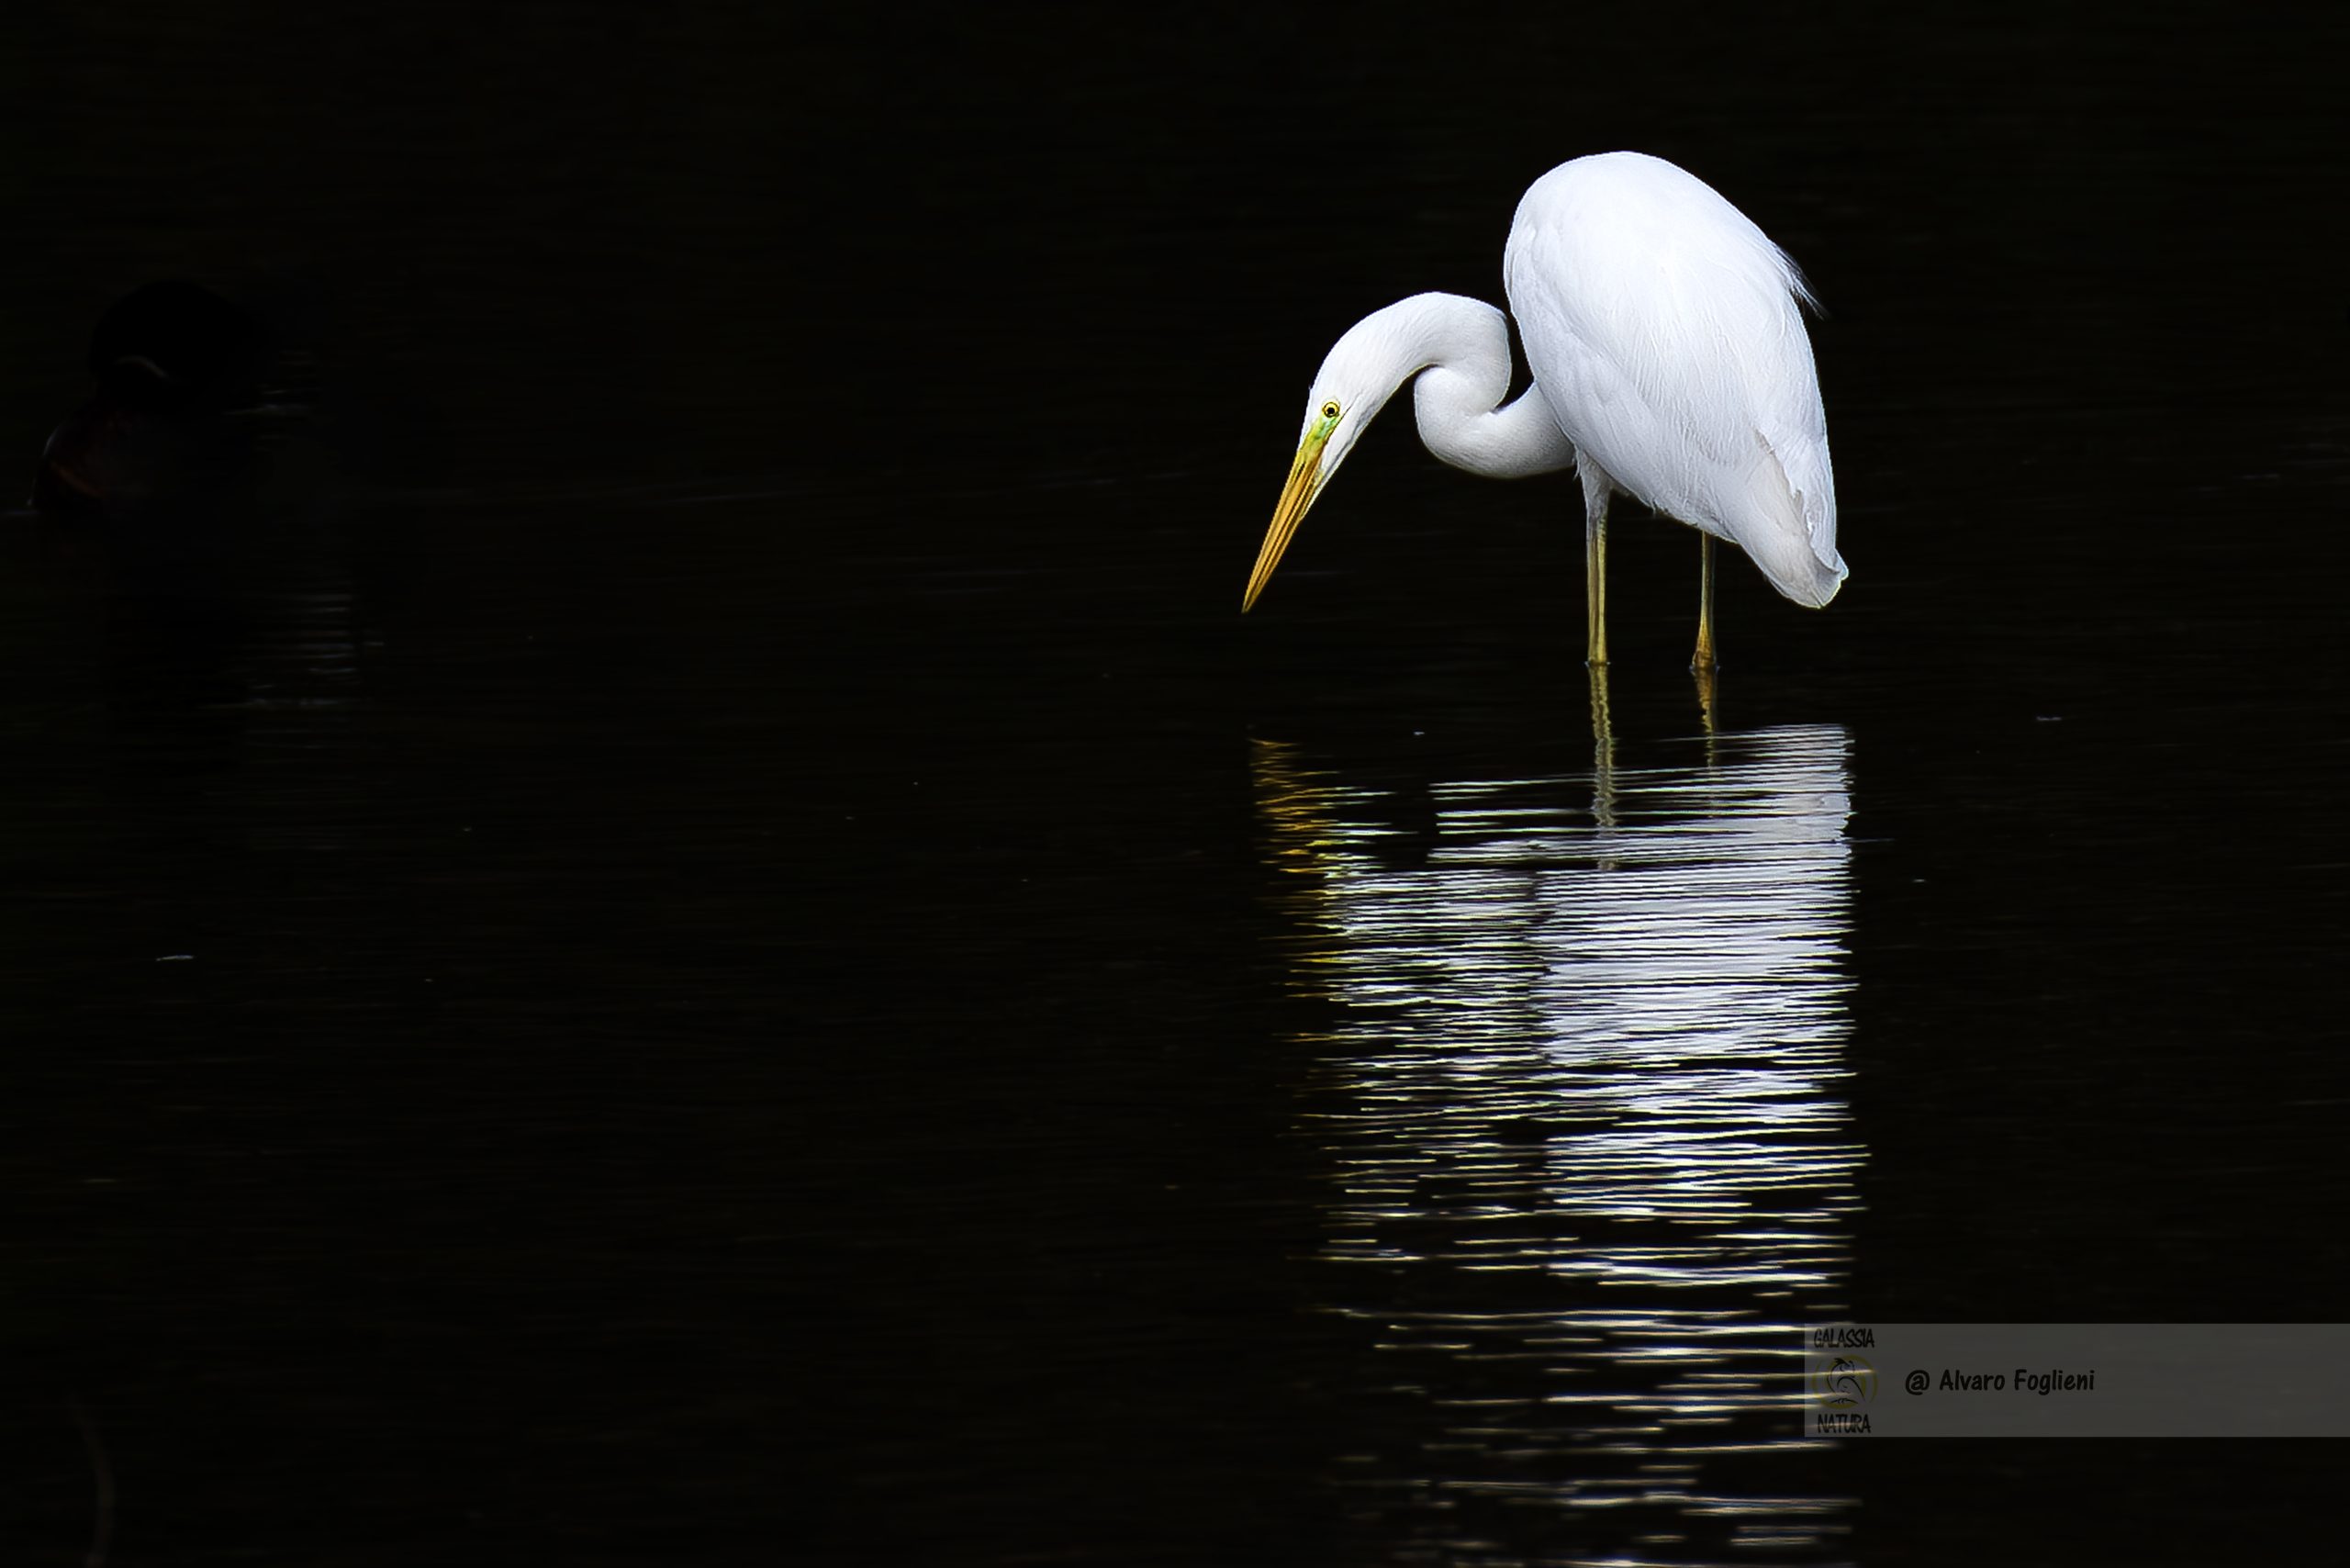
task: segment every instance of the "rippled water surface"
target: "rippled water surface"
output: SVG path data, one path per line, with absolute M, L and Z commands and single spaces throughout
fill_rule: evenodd
M 6 1041 L 7 1561 L 680 1562 L 1544 1564 L 2288 1561 L 2331 1540 L 2334 1449 L 2316 1443 L 1824 1443 L 1798 1435 L 1787 1324 L 1847 1313 L 1888 1321 L 2330 1321 L 2344 1299 L 2343 621 L 2350 416 L 2341 382 L 2338 29 L 2076 12 L 1813 27 L 1636 15 L 1401 33 L 1371 15 L 1157 25 L 1146 48 L 996 21 L 939 30 L 714 6 L 619 18 L 255 5 L 241 24 L 134 5 L 27 23 L 0 337 L 0 437 L 23 473 L 84 396 L 90 325 L 138 283 L 191 275 L 252 304 L 292 348 L 271 480 L 155 548 L 10 512 L 0 531 L 0 1041 Z M 1254 612 L 1236 613 L 1314 364 L 1360 314 L 1422 287 L 1494 297 L 1511 204 L 1553 162 L 1621 145 L 1670 155 L 1731 194 L 1809 270 L 1852 581 L 1815 616 L 1726 562 L 1718 689 L 1686 675 L 1695 549 L 1627 503 L 1611 535 L 1611 678 L 1584 672 L 1574 485 L 1480 483 L 1427 458 L 1399 408 L 1358 448 Z
M 1847 738 L 1840 728 L 1792 727 L 1683 744 L 1684 767 L 1617 767 L 1606 744 L 1591 774 L 1446 783 L 1435 790 L 1435 842 L 1424 848 L 1377 820 L 1378 799 L 1304 770 L 1278 743 L 1261 743 L 1256 774 L 1276 854 L 1306 886 L 1289 902 L 1326 936 L 1296 945 L 1297 982 L 1341 1005 L 1346 1023 L 1313 1042 L 1324 1054 L 1309 1123 L 1332 1166 L 1324 1257 L 1374 1276 L 1357 1292 L 1337 1285 L 1335 1308 L 1376 1328 L 1393 1361 L 1392 1394 L 1422 1407 L 1411 1445 L 1339 1456 L 1348 1485 L 1426 1517 L 1413 1528 L 1467 1550 L 1449 1518 L 1470 1498 L 1588 1511 L 1642 1523 L 1638 1547 L 1818 1548 L 1849 1531 L 1847 1496 L 1741 1495 L 1706 1473 L 1708 1458 L 1806 1446 L 1787 1431 L 1789 1325 L 1849 1312 L 1850 1228 L 1863 1155 L 1844 1097 L 1850 906 Z

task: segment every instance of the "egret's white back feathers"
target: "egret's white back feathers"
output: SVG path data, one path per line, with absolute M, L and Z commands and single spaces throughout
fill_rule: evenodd
M 1522 198 L 1505 255 L 1505 286 L 1535 375 L 1586 465 L 1654 509 L 1740 545 L 1785 597 L 1813 608 L 1828 603 L 1848 573 L 1836 547 L 1836 505 L 1825 420 L 1810 346 L 1796 302 L 1811 297 L 1797 270 L 1762 230 L 1703 182 L 1665 161 L 1620 151 L 1575 160 L 1543 175 Z

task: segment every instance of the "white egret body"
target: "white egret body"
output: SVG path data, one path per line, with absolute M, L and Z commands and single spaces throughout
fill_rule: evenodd
M 1253 606 L 1306 511 L 1381 407 L 1412 377 L 1421 439 L 1439 459 L 1482 476 L 1516 477 L 1575 466 L 1586 498 L 1591 662 L 1605 664 L 1604 527 L 1609 496 L 1621 490 L 1707 536 L 1697 664 L 1711 666 L 1711 538 L 1739 544 L 1784 597 L 1811 608 L 1826 605 L 1848 573 L 1836 546 L 1836 508 L 1823 405 L 1798 303 L 1812 298 L 1795 266 L 1758 227 L 1704 183 L 1673 164 L 1640 153 L 1618 152 L 1575 159 L 1541 177 L 1520 201 L 1505 254 L 1505 286 L 1533 373 L 1534 387 L 1504 407 L 1512 367 L 1505 319 L 1495 308 L 1458 296 L 1422 294 L 1374 313 L 1348 330 L 1331 350 L 1315 381 L 1296 459 L 1243 601 Z

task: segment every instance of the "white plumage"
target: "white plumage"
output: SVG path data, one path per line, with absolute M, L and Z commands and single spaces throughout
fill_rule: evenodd
M 1594 658 L 1605 662 L 1602 533 L 1608 496 L 1618 489 L 1707 533 L 1739 544 L 1785 598 L 1815 609 L 1829 602 L 1848 573 L 1836 543 L 1836 506 L 1824 411 L 1799 305 L 1811 297 L 1797 269 L 1759 228 L 1702 181 L 1662 159 L 1618 151 L 1573 160 L 1539 179 L 1520 202 L 1505 254 L 1505 286 L 1533 373 L 1534 389 L 1505 408 L 1511 362 L 1505 321 L 1493 306 L 1450 295 L 1421 294 L 1368 316 L 1334 345 L 1314 384 L 1296 459 L 1245 599 L 1253 605 L 1302 518 L 1378 409 L 1414 375 L 1419 432 L 1435 455 L 1474 473 L 1509 478 L 1575 465 L 1583 481 L 1592 544 Z M 1701 629 L 1700 658 L 1711 662 L 1709 622 Z
M 1825 606 L 1848 573 L 1836 547 L 1836 507 L 1823 404 L 1797 300 L 1813 302 L 1798 271 L 1756 225 L 1703 182 L 1664 160 L 1620 151 L 1574 160 L 1541 177 L 1521 199 L 1505 254 L 1505 284 L 1536 381 L 1576 449 L 1586 489 L 1607 482 L 1660 511 L 1741 546 L 1785 597 L 1811 608 Z

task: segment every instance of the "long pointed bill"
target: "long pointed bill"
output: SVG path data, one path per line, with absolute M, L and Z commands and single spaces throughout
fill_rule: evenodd
M 1244 595 L 1244 615 L 1253 606 L 1281 560 L 1304 516 L 1310 510 L 1326 477 L 1320 460 L 1336 423 L 1335 419 L 1315 421 L 1299 449 Z

